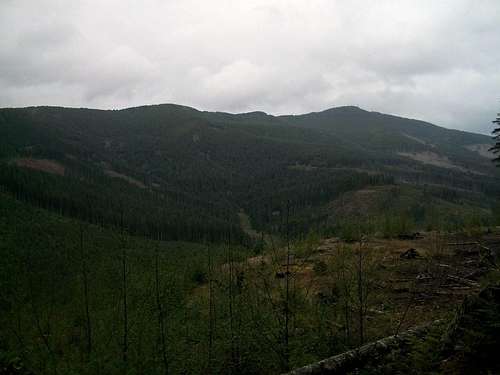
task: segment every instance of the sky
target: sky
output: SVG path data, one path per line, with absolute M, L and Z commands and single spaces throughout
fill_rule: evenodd
M 211 0 L 0 0 L 0 107 L 48 105 L 113 109 L 150 104 L 173 103 L 191 106 L 202 110 L 235 112 L 264 111 L 271 114 L 296 114 L 322 110 L 343 105 L 355 105 L 365 109 L 425 120 L 446 127 L 490 134 L 493 127 L 492 121 L 500 110 L 500 0 L 392 0 Z

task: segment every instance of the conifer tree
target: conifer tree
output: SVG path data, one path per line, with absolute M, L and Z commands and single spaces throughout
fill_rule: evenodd
M 493 123 L 497 124 L 497 127 L 493 130 L 492 135 L 493 133 L 493 138 L 495 141 L 495 145 L 489 150 L 491 151 L 495 154 L 495 158 L 492 160 L 498 165 L 496 166 L 500 166 L 500 154 L 499 156 L 500 150 L 500 113 L 498 113 L 497 116 L 496 120 L 493 121 Z

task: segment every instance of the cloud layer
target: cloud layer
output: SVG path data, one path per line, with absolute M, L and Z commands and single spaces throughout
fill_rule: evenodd
M 500 109 L 500 2 L 496 0 L 469 1 L 461 0 L 378 1 L 286 0 L 142 0 L 83 0 L 70 2 L 61 0 L 1 0 L 0 8 L 0 106 L 56 105 L 105 108 L 116 108 L 155 103 L 173 102 L 203 109 L 236 112 L 262 110 L 273 114 L 310 112 L 340 105 L 358 105 L 367 109 L 423 119 L 443 126 L 487 133 L 491 131 L 491 121 Z

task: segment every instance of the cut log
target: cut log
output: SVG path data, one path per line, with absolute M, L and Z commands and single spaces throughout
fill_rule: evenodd
M 448 275 L 447 278 L 450 280 L 467 285 L 471 287 L 479 287 L 480 285 L 480 284 L 471 280 L 466 279 L 461 277 L 452 275 Z
M 409 330 L 398 335 L 393 335 L 357 348 L 304 367 L 296 369 L 288 373 L 290 375 L 305 375 L 328 374 L 332 375 L 339 374 L 345 374 L 360 368 L 371 360 L 378 359 L 394 350 L 410 345 L 412 339 L 425 337 L 431 327 L 442 321 L 434 321 Z

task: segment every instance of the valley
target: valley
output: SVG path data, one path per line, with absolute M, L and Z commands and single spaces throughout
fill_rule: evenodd
M 435 320 L 450 321 L 463 302 L 498 278 L 498 245 L 500 241 L 498 201 L 500 175 L 485 152 L 489 137 L 445 129 L 424 122 L 371 112 L 355 107 L 341 107 L 299 116 L 273 116 L 260 112 L 240 114 L 201 111 L 178 105 L 157 105 L 110 111 L 51 107 L 0 109 L 0 280 L 3 292 L 0 297 L 0 364 L 31 373 L 206 373 L 229 374 L 282 373 Z M 448 329 L 443 324 L 413 351 L 429 355 L 432 340 Z M 441 364 L 436 360 L 424 359 L 436 368 Z M 381 366 L 393 366 L 389 358 Z
M 202 1 L 0 0 L 0 375 L 500 375 L 500 119 L 498 95 L 500 84 L 500 1 L 234 0 Z

